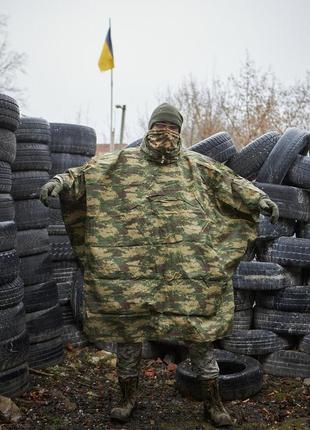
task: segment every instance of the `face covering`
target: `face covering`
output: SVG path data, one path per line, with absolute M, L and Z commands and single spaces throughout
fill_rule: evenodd
M 179 147 L 180 133 L 169 130 L 149 130 L 146 136 L 147 141 L 149 146 L 150 147 L 163 153 L 168 153 L 174 150 Z

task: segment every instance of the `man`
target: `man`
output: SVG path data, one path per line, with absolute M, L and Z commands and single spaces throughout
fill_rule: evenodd
M 182 148 L 180 134 L 183 118 L 176 108 L 165 103 L 154 110 L 149 123 L 149 129 L 140 146 L 94 157 L 89 163 L 56 176 L 42 188 L 41 199 L 47 205 L 48 196 L 60 196 L 64 219 L 74 250 L 84 267 L 85 309 L 84 331 L 90 339 L 118 343 L 117 373 L 122 395 L 122 403 L 111 411 L 111 418 L 123 421 L 128 420 L 135 405 L 141 352 L 141 342 L 148 340 L 181 340 L 188 343 L 192 366 L 200 379 L 204 398 L 205 416 L 220 426 L 231 425 L 232 421 L 219 396 L 218 379 L 219 369 L 213 353 L 212 341 L 225 336 L 232 326 L 234 307 L 232 273 L 247 249 L 248 243 L 256 238 L 256 223 L 260 212 L 270 215 L 273 223 L 278 219 L 277 206 L 261 191 L 223 165 L 206 157 Z

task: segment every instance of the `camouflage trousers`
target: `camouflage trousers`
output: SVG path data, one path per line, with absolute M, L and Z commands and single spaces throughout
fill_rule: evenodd
M 206 342 L 204 343 L 187 343 L 189 351 L 189 357 L 191 361 L 193 371 L 197 374 L 198 378 L 204 380 L 217 378 L 219 374 L 219 368 L 214 354 L 214 350 L 212 342 Z M 117 370 L 118 376 L 124 378 L 133 377 L 137 377 L 139 373 L 142 349 L 142 343 L 117 343 Z

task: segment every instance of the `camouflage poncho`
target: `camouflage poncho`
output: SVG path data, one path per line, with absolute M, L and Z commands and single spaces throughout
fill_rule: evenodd
M 256 238 L 256 223 L 259 214 L 258 203 L 261 197 L 267 197 L 264 193 L 223 165 L 197 153 L 183 150 L 176 152 L 168 159 L 156 158 L 156 152 L 147 148 L 144 141 L 141 148 L 131 148 L 95 157 L 83 167 L 70 169 L 63 176 L 67 189 L 61 196 L 64 219 L 75 251 L 85 268 L 85 313 L 84 330 L 90 339 L 108 342 L 139 342 L 145 340 L 180 340 L 196 342 L 212 341 L 225 335 L 231 327 L 234 308 L 232 273 L 247 248 L 248 242 Z

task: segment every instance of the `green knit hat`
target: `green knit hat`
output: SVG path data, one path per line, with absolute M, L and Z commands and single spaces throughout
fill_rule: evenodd
M 183 121 L 183 118 L 180 112 L 173 106 L 167 103 L 162 103 L 164 104 L 159 105 L 153 112 L 149 121 L 148 128 L 151 129 L 153 125 L 157 122 L 169 122 L 176 125 L 181 129 Z

